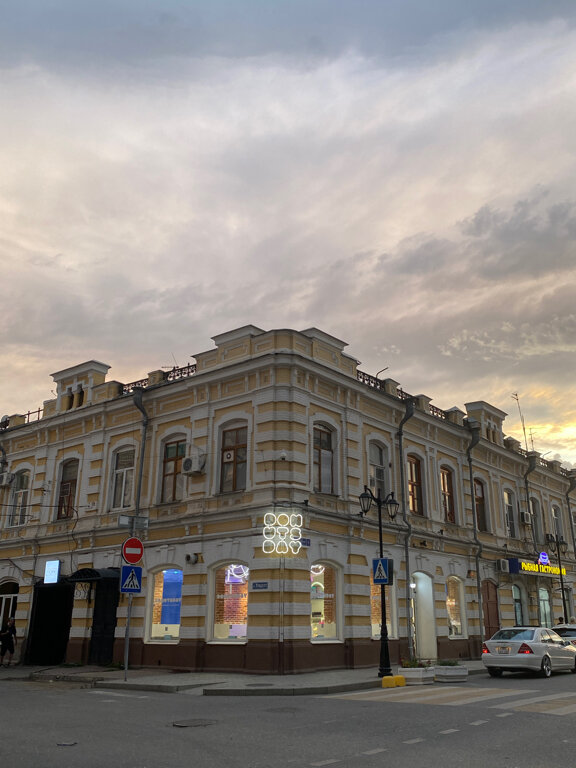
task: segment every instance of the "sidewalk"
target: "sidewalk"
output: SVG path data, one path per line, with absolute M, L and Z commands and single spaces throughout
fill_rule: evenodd
M 351 670 L 345 669 L 311 672 L 292 675 L 256 675 L 227 672 L 183 672 L 179 670 L 129 669 L 126 678 L 123 670 L 90 666 L 72 667 L 62 666 L 42 667 L 15 666 L 0 669 L 0 683 L 4 680 L 25 680 L 57 683 L 61 682 L 106 689 L 151 691 L 171 693 L 188 692 L 198 695 L 240 696 L 255 695 L 319 695 L 354 690 L 381 688 L 376 668 Z M 469 675 L 485 673 L 481 660 L 461 662 L 469 669 Z M 392 672 L 398 674 L 397 667 L 393 665 Z

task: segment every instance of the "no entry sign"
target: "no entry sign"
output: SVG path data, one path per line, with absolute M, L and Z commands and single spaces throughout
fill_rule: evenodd
M 136 564 L 142 559 L 144 548 L 142 541 L 134 536 L 124 541 L 122 548 L 122 556 L 125 562 L 129 564 Z

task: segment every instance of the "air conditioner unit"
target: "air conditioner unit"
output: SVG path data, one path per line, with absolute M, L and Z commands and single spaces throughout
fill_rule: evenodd
M 497 570 L 500 572 L 504 573 L 508 573 L 510 572 L 510 568 L 509 561 L 506 559 L 501 558 L 497 560 Z
M 198 451 L 184 458 L 182 462 L 182 473 L 188 475 L 198 475 L 203 474 L 206 460 L 206 454 L 202 452 Z
M 0 474 L 0 487 L 6 487 L 11 485 L 14 479 L 14 474 L 7 472 L 5 472 Z
M 521 520 L 522 524 L 527 525 L 532 525 L 532 517 L 530 513 L 528 512 L 522 512 L 521 515 Z

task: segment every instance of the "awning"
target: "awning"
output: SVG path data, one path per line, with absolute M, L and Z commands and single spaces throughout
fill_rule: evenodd
M 118 568 L 103 568 L 99 569 L 89 568 L 81 568 L 71 575 L 63 578 L 62 580 L 70 583 L 85 582 L 93 582 L 100 581 L 104 579 L 110 579 L 119 580 L 120 573 Z

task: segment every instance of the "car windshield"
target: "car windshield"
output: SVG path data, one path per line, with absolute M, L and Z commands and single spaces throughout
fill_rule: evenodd
M 519 628 L 511 628 L 500 630 L 490 639 L 495 640 L 517 640 L 522 641 L 533 640 L 535 632 L 533 629 Z

